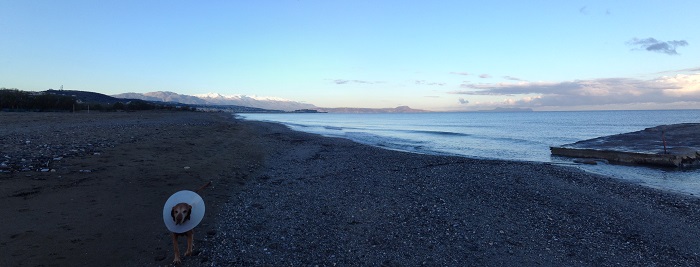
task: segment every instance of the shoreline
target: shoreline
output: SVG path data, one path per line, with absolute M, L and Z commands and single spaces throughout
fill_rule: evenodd
M 603 159 L 592 159 L 586 160 L 554 155 L 550 155 L 549 160 L 517 159 L 475 156 L 463 154 L 443 152 L 436 150 L 423 150 L 403 149 L 398 146 L 385 145 L 362 141 L 355 138 L 306 130 L 306 127 L 298 127 L 298 124 L 285 122 L 249 119 L 237 115 L 237 119 L 245 121 L 274 123 L 281 124 L 292 130 L 317 135 L 324 137 L 346 139 L 358 143 L 383 149 L 429 156 L 438 156 L 459 157 L 480 160 L 501 160 L 522 163 L 542 163 L 575 168 L 592 174 L 604 176 L 630 183 L 636 184 L 670 193 L 693 197 L 700 197 L 700 186 L 695 181 L 695 176 L 700 175 L 700 168 L 696 167 L 675 168 L 634 164 L 615 164 Z M 337 126 L 327 126 L 332 128 Z M 657 177 L 665 177 L 660 179 Z
M 694 238 L 700 234 L 700 199 L 653 189 L 569 167 L 550 164 L 425 155 L 377 148 L 348 140 L 292 131 L 281 124 L 236 120 L 231 114 L 140 112 L 83 116 L 79 114 L 30 114 L 31 120 L 21 120 L 0 112 L 0 121 L 13 127 L 0 130 L 2 150 L 27 144 L 20 139 L 38 131 L 36 138 L 50 141 L 55 130 L 74 134 L 54 140 L 70 145 L 92 140 L 72 129 L 91 129 L 106 146 L 91 154 L 70 156 L 58 161 L 55 172 L 34 172 L 0 173 L 3 186 L 0 196 L 10 206 L 8 231 L 0 237 L 0 249 L 8 253 L 0 265 L 17 266 L 53 265 L 172 266 L 172 244 L 161 218 L 162 205 L 169 195 L 181 189 L 194 189 L 211 178 L 215 183 L 202 194 L 208 208 L 204 220 L 195 230 L 195 256 L 184 257 L 182 266 L 270 265 L 458 265 L 463 266 L 538 265 L 700 265 L 700 242 Z M 66 124 L 59 123 L 55 118 L 74 118 Z
M 696 223 L 700 217 L 700 199 L 662 191 L 568 167 L 547 164 L 426 155 L 388 150 L 340 139 L 293 131 L 280 124 L 246 121 L 263 134 L 263 147 L 275 147 L 268 152 L 262 173 L 225 207 L 218 219 L 217 231 L 225 234 L 213 236 L 204 249 L 213 265 L 350 265 L 359 263 L 389 265 L 455 265 L 496 266 L 522 264 L 529 265 L 679 265 L 700 263 L 695 237 L 700 231 Z

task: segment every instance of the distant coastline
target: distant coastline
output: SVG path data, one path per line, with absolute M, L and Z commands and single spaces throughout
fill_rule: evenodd
M 534 110 L 530 108 L 505 108 L 499 107 L 494 109 L 488 110 L 479 110 L 479 112 L 534 112 Z

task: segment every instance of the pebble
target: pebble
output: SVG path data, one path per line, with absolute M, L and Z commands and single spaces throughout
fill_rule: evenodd
M 137 123 L 130 118 L 126 117 L 122 119 L 110 119 L 108 123 L 103 123 L 93 120 L 83 120 L 66 113 L 66 124 L 45 124 L 39 120 L 11 121 L 9 130 L 0 137 L 0 143 L 23 145 L 5 146 L 0 151 L 0 155 L 4 159 L 0 168 L 3 173 L 24 172 L 34 171 L 41 172 L 59 167 L 66 158 L 74 158 L 89 155 L 102 155 L 104 149 L 128 142 L 133 142 L 130 137 L 124 137 L 133 127 L 137 127 Z M 89 127 L 90 131 L 75 131 L 75 128 Z M 138 127 L 154 127 L 156 125 L 149 125 L 139 124 Z M 41 166 L 45 168 L 36 169 L 31 166 Z M 173 124 L 176 122 L 162 122 L 166 124 Z M 32 116 L 35 114 L 23 114 L 22 115 Z
M 657 191 L 564 167 L 541 164 L 420 155 L 382 150 L 335 139 L 309 137 L 300 133 L 284 131 L 280 139 L 264 138 L 260 146 L 276 148 L 267 156 L 262 173 L 252 178 L 242 191 L 233 195 L 216 216 L 216 235 L 207 237 L 203 245 L 208 265 L 191 264 L 187 266 L 353 266 L 600 266 L 700 266 L 700 244 L 695 237 L 700 235 L 699 200 L 677 201 L 684 197 Z

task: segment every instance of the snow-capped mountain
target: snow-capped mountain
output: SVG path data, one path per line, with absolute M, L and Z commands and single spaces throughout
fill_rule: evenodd
M 273 97 L 265 97 L 241 95 L 223 95 L 216 93 L 208 93 L 210 94 L 195 95 L 195 96 L 208 102 L 208 103 L 220 105 L 235 105 L 269 109 L 283 110 L 290 111 L 302 109 L 312 109 L 316 108 L 314 105 L 302 103 L 281 98 Z
M 197 95 L 183 95 L 167 91 L 158 91 L 141 94 L 139 93 L 128 93 L 113 95 L 113 97 L 120 98 L 141 99 L 151 101 L 176 102 L 184 104 L 195 104 L 204 105 L 208 104 L 215 105 L 233 105 L 260 108 L 264 109 L 292 111 L 302 109 L 312 109 L 317 108 L 311 104 L 307 104 L 275 97 L 264 97 L 240 95 L 222 95 L 217 93 L 213 93 Z
M 218 93 L 206 93 L 208 94 L 203 94 L 193 95 L 195 96 L 204 99 L 220 99 L 224 101 L 228 100 L 232 100 L 244 98 L 249 98 L 262 101 L 292 101 L 283 98 L 275 97 L 264 97 L 258 96 L 236 95 L 222 95 Z
M 116 95 L 111 95 L 112 97 L 124 99 L 138 99 L 148 101 L 163 101 L 159 98 L 146 96 L 146 95 L 139 93 L 124 93 Z
M 188 95 L 183 95 L 172 92 L 166 91 L 159 91 L 146 93 L 144 95 L 148 97 L 159 99 L 159 101 L 168 102 L 176 102 L 186 104 L 208 104 L 206 101 L 197 97 Z

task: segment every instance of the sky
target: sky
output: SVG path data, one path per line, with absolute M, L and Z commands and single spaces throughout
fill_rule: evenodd
M 352 107 L 381 108 L 402 106 L 437 111 L 464 111 L 503 108 L 526 108 L 544 110 L 700 109 L 700 1 L 464 1 L 346 1 L 268 0 L 250 1 L 196 1 L 0 0 L 0 87 L 32 91 L 63 88 L 110 94 L 168 91 L 189 95 L 208 94 L 263 96 L 282 98 L 323 107 Z

